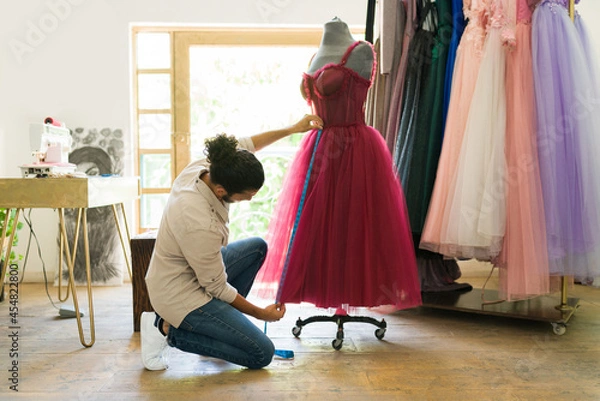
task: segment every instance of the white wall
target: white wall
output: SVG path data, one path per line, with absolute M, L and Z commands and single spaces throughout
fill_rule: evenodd
M 24 1 L 3 1 L 3 11 L 0 15 L 0 177 L 19 176 L 20 172 L 17 166 L 31 160 L 27 135 L 29 122 L 41 122 L 45 116 L 53 116 L 67 123 L 68 127 L 103 128 L 122 128 L 130 137 L 130 70 L 129 61 L 130 23 L 141 23 L 232 25 L 278 25 L 287 24 L 320 26 L 336 15 L 352 25 L 365 26 L 367 0 L 100 0 L 28 0 Z M 56 246 L 57 219 L 51 210 L 34 210 L 31 217 L 42 246 L 43 257 L 52 277 L 58 261 Z M 25 279 L 29 281 L 42 281 L 41 265 L 33 244 Z M 19 251 L 24 253 L 29 231 L 25 229 L 20 232 Z M 128 147 L 130 156 L 126 162 L 126 173 L 132 173 L 132 149 Z

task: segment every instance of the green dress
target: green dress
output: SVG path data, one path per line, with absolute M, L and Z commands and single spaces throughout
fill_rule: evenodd
M 405 193 L 412 232 L 418 236 L 422 231 L 435 179 L 443 135 L 443 110 L 446 63 L 449 47 L 449 40 L 452 30 L 451 7 L 451 0 L 439 0 L 435 3 L 428 0 L 417 0 L 417 12 L 419 24 L 409 50 L 409 61 L 407 70 L 401 121 L 394 153 L 394 161 Z

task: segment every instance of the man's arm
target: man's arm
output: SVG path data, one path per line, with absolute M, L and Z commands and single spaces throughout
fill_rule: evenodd
M 298 122 L 288 127 L 280 129 L 257 134 L 251 137 L 253 143 L 256 151 L 257 151 L 277 141 L 278 140 L 295 133 L 305 132 L 311 129 L 323 129 L 323 122 L 321 118 L 315 115 L 307 114 Z
M 273 304 L 269 305 L 265 308 L 258 307 L 250 302 L 238 293 L 235 299 L 231 304 L 236 309 L 243 313 L 264 321 L 271 322 L 278 321 L 284 316 L 286 309 L 284 304 Z

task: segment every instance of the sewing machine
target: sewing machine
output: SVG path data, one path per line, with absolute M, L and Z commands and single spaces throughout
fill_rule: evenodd
M 63 126 L 55 125 L 48 123 L 31 123 L 29 127 L 29 140 L 32 153 L 35 159 L 33 163 L 20 166 L 23 178 L 44 177 L 59 175 L 74 174 L 77 166 L 68 161 L 69 153 L 71 149 L 72 141 L 70 130 Z

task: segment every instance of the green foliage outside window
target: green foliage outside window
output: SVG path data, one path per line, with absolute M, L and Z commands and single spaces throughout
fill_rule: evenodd
M 230 47 L 199 46 L 190 48 L 191 160 L 203 157 L 204 140 L 222 132 L 236 136 L 247 136 L 288 126 L 310 110 L 301 95 L 300 88 L 302 73 L 315 50 L 313 47 L 276 47 L 272 46 Z M 265 184 L 251 202 L 234 203 L 230 207 L 230 241 L 256 236 L 264 238 L 290 162 L 305 134 L 295 134 L 282 139 L 255 154 L 263 164 L 265 172 Z
M 241 239 L 253 236 L 265 237 L 272 214 L 279 195 L 291 156 L 272 155 L 262 156 L 259 153 L 258 157 L 263 164 L 265 172 L 265 182 L 263 186 L 256 196 L 249 202 L 242 202 L 230 205 L 230 241 Z

